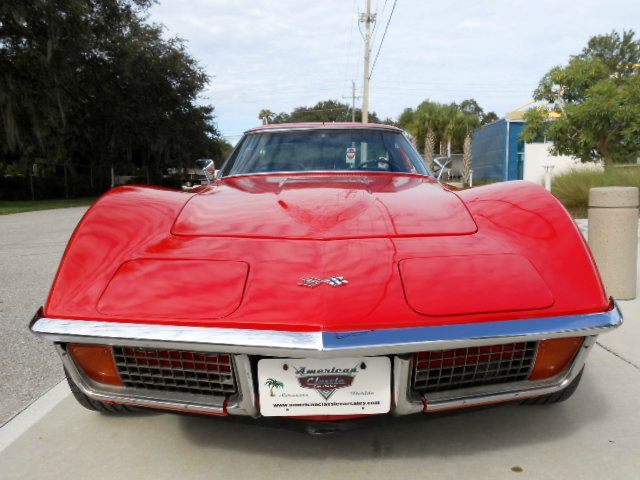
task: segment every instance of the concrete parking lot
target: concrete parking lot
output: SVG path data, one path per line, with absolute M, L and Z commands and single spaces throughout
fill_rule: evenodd
M 326 478 L 549 479 L 640 478 L 640 354 L 640 300 L 621 303 L 626 322 L 619 330 L 600 338 L 589 359 L 583 380 L 575 396 L 563 404 L 547 406 L 510 405 L 400 422 L 321 437 L 258 425 L 231 423 L 214 418 L 152 413 L 123 417 L 102 415 L 82 409 L 71 396 L 62 380 L 61 368 L 51 348 L 31 336 L 25 329 L 29 316 L 43 302 L 65 242 L 84 209 L 70 209 L 0 217 L 0 299 L 2 379 L 1 417 L 7 419 L 40 397 L 0 429 L 0 479 L 51 478 L 172 478 L 216 479 L 221 478 Z
M 87 208 L 80 207 L 0 216 L 0 366 L 0 426 L 23 408 L 59 382 L 63 376 L 59 361 L 51 345 L 28 333 L 27 328 L 29 319 L 44 302 L 67 242 L 75 227 Z

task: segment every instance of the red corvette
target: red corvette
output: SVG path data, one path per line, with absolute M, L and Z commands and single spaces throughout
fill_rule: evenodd
M 31 323 L 32 331 L 56 343 L 73 393 L 83 406 L 98 411 L 125 412 L 139 406 L 209 414 L 341 421 L 362 416 L 431 412 L 502 402 L 550 403 L 567 399 L 576 388 L 596 336 L 622 324 L 620 312 L 606 294 L 589 250 L 570 216 L 552 195 L 537 185 L 524 182 L 502 183 L 456 191 L 436 181 L 401 130 L 383 125 L 342 124 L 269 125 L 249 131 L 211 182 L 188 192 L 134 185 L 113 189 L 91 207 L 72 236 L 47 301 Z

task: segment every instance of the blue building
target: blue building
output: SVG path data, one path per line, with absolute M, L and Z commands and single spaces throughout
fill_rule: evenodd
M 473 162 L 473 179 L 517 180 L 524 178 L 524 142 L 519 138 L 525 124 L 524 120 L 502 119 L 477 129 L 474 133 L 472 146 Z

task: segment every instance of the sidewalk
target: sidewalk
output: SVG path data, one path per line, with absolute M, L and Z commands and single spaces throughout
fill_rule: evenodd
M 574 396 L 565 403 L 547 406 L 527 406 L 509 405 L 432 417 L 425 416 L 410 424 L 404 422 L 321 437 L 317 437 L 291 431 L 227 422 L 214 418 L 168 414 L 141 414 L 125 417 L 102 415 L 85 410 L 77 404 L 63 383 L 0 430 L 0 480 L 73 478 L 112 479 L 116 478 L 193 479 L 329 479 L 425 478 L 444 479 L 640 479 L 640 361 L 640 299 L 620 303 L 626 323 L 618 330 L 601 337 L 589 357 L 582 383 Z

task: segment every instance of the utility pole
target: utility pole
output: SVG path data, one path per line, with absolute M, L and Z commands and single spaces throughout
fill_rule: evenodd
M 356 116 L 355 105 L 356 99 L 362 98 L 360 96 L 356 96 L 356 90 L 355 81 L 352 81 L 352 96 L 350 97 L 346 97 L 344 96 L 341 98 L 346 99 L 351 98 L 352 102 L 352 122 L 355 123 L 355 114 Z
M 361 13 L 359 21 L 365 24 L 365 35 L 364 72 L 363 94 L 362 123 L 368 123 L 369 97 L 370 65 L 371 45 L 371 25 L 375 22 L 376 14 L 371 12 L 371 0 L 366 0 L 366 13 Z

